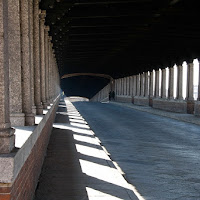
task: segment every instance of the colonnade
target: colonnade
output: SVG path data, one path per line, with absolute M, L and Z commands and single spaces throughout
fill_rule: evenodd
M 43 114 L 43 109 L 46 109 L 47 107 L 60 92 L 59 83 L 60 80 L 53 45 L 51 41 L 53 39 L 48 35 L 49 27 L 45 26 L 45 20 L 46 12 L 39 9 L 39 0 L 0 0 L 0 153 L 9 153 L 14 147 L 14 129 L 10 127 L 21 126 L 32 126 L 35 122 L 35 115 Z
M 182 64 L 168 68 L 160 69 L 159 68 L 154 70 L 127 77 L 115 79 L 115 84 L 114 89 L 116 97 L 116 101 L 131 102 L 137 105 L 146 105 L 165 110 L 178 112 L 185 113 L 189 113 L 199 115 L 200 113 L 199 109 L 200 99 L 200 79 L 198 79 L 198 86 L 197 99 L 194 100 L 194 62 L 190 61 L 187 65 L 186 71 L 188 72 L 186 74 L 187 78 L 183 79 L 184 74 L 183 71 L 183 66 Z M 106 86 L 94 96 L 91 100 L 94 101 L 102 101 L 108 94 L 107 90 L 108 86 Z M 187 85 L 184 89 L 183 84 Z M 186 96 L 182 97 L 184 93 Z M 175 70 L 177 71 L 175 74 Z M 199 69 L 199 62 L 198 67 Z M 186 83 L 183 82 L 186 81 Z

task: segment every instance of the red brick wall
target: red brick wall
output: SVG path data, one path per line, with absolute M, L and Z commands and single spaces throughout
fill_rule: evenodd
M 52 123 L 54 122 L 56 109 L 57 109 L 57 106 L 56 106 L 43 129 L 41 134 L 33 148 L 31 153 L 27 159 L 25 163 L 12 186 L 4 187 L 0 185 L 0 200 L 32 200 L 34 195 L 38 180 L 40 174 L 48 143 L 49 143 L 49 139 L 52 127 Z

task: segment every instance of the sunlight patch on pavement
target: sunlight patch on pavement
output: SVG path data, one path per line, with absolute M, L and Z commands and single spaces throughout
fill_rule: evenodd
M 124 173 L 117 163 L 111 160 L 109 152 L 107 151 L 105 147 L 101 146 L 101 142 L 99 138 L 95 136 L 95 134 L 90 128 L 88 124 L 70 101 L 65 101 L 67 106 L 67 113 L 69 114 L 69 118 L 70 124 L 54 124 L 54 127 L 59 127 L 65 129 L 71 130 L 75 133 L 85 132 L 85 134 L 89 134 L 94 137 L 90 137 L 82 135 L 73 134 L 75 142 L 75 146 L 77 151 L 81 155 L 86 155 L 79 158 L 79 162 L 83 173 L 86 174 L 89 179 L 93 179 L 97 181 L 95 184 L 94 182 L 92 186 L 87 185 L 86 190 L 88 195 L 88 199 L 91 200 L 105 199 L 110 200 L 129 200 L 134 199 L 145 200 L 140 194 L 135 187 L 127 182 L 124 177 L 123 178 Z M 90 160 L 86 160 L 89 155 Z M 111 165 L 108 163 L 110 162 L 114 163 Z M 97 159 L 101 159 L 97 163 Z
M 92 138 L 90 138 L 83 136 L 75 134 L 73 134 L 74 140 L 81 142 L 89 143 L 90 144 L 99 145 L 98 141 L 96 139 Z
M 82 119 L 83 120 L 77 119 L 69 119 L 70 122 L 74 122 L 82 124 L 87 124 L 87 122 L 86 122 Z
M 74 127 L 69 124 L 61 123 L 54 123 L 53 126 L 55 128 L 63 129 L 68 130 L 70 130 L 74 132 L 79 133 L 90 135 L 92 135 L 92 132 L 89 130 Z
M 93 157 L 102 159 L 106 160 L 110 160 L 110 159 L 105 153 L 103 150 L 101 150 L 94 148 L 78 144 L 74 145 L 76 146 L 77 152 L 81 153 L 81 154 Z
M 119 198 L 106 193 L 100 191 L 89 187 L 86 187 L 86 189 L 88 196 L 89 200 L 98 200 L 99 197 L 99 200 L 101 199 L 110 200 L 124 200 L 121 198 Z

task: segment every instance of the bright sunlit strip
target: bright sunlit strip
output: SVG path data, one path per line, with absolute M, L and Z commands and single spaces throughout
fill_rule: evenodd
M 105 153 L 103 150 L 100 150 L 95 148 L 89 147 L 82 145 L 76 144 L 75 147 L 76 145 L 77 152 L 81 153 L 81 154 L 93 157 L 102 159 L 106 160 L 110 160 L 110 159 Z
M 124 188 L 129 189 L 130 189 L 130 187 L 126 181 L 123 177 L 118 171 L 117 169 L 102 165 L 92 162 L 85 160 L 79 159 L 79 160 L 81 166 L 82 172 L 86 174 L 91 177 L 93 177 L 100 180 L 116 185 L 117 185 Z
M 84 124 L 77 123 L 71 122 L 70 123 L 71 125 L 77 127 L 89 129 L 90 127 L 88 125 Z
M 75 134 L 73 134 L 74 140 L 78 141 L 92 144 L 97 145 L 99 145 L 98 140 L 97 142 L 96 138 L 90 138 L 83 136 Z
M 35 118 L 35 124 L 39 124 L 42 120 L 43 119 L 43 115 L 36 115 Z
M 89 130 L 78 128 L 76 128 L 69 124 L 65 124 L 55 123 L 54 122 L 53 127 L 56 128 L 68 130 L 70 130 L 77 133 L 80 133 L 88 135 L 93 135 L 91 131 Z
M 176 99 L 177 95 L 177 65 L 174 65 L 174 82 L 173 87 L 174 91 L 173 89 L 174 93 L 173 96 L 174 94 L 174 99 Z
M 166 71 L 166 97 L 168 97 L 169 83 L 169 68 L 167 66 Z
M 47 114 L 48 110 L 46 109 L 44 109 L 43 112 L 44 115 Z
M 78 119 L 82 120 L 84 119 L 80 116 L 69 116 L 71 115 L 67 116 L 70 118 L 68 119 Z
M 186 86 L 187 88 L 187 63 L 184 61 L 182 65 L 183 69 L 183 76 L 182 89 L 182 93 L 183 99 L 185 99 L 187 94 L 186 95 L 187 90 Z
M 69 119 L 70 122 L 74 122 L 79 123 L 86 124 L 88 123 L 83 120 L 73 119 Z
M 15 129 L 15 147 L 17 148 L 21 148 L 33 132 L 33 131 L 35 127 L 34 126 L 32 127 L 26 127 L 22 128 L 14 127 Z
M 197 100 L 198 96 L 198 89 L 199 75 L 199 63 L 198 59 L 194 59 L 193 63 L 194 65 L 194 100 Z
M 58 107 L 66 108 L 66 106 L 64 105 L 58 105 Z
M 114 165 L 118 168 L 117 169 L 113 168 L 108 165 L 109 166 L 106 166 L 85 160 L 81 159 L 79 159 L 79 160 L 83 174 L 84 173 L 89 177 L 93 177 L 96 179 L 98 179 L 114 185 L 117 185 L 126 189 L 133 191 L 136 196 L 137 196 L 139 200 L 145 200 L 140 194 L 135 187 L 127 182 L 122 175 L 124 173 L 115 161 Z M 104 146 L 102 150 L 89 147 L 84 145 L 76 144 L 76 148 L 79 153 L 85 155 L 111 161 L 110 156 L 109 158 L 109 154 Z M 88 135 L 87 137 L 74 134 L 73 136 L 76 141 L 91 143 L 100 146 L 101 140 L 100 142 L 99 138 L 94 136 L 95 135 L 93 131 L 79 128 L 74 128 L 67 126 L 67 128 L 69 128 L 74 132 L 81 133 L 79 132 L 85 131 L 93 137 L 88 138 Z M 122 199 L 112 195 L 94 189 L 90 187 L 86 187 L 86 188 L 88 195 L 89 200 L 98 199 L 98 197 L 102 199 L 115 200 L 123 200 L 124 198 Z M 76 109 L 71 102 L 67 101 L 66 100 L 67 107 L 73 107 L 76 111 Z M 69 116 L 69 119 L 80 119 L 80 117 L 73 116 Z M 73 120 L 69 123 L 72 125 L 74 123 Z M 87 123 L 83 118 L 81 119 L 83 120 Z M 55 126 L 59 124 L 54 124 L 54 126 Z M 66 124 L 65 127 L 66 129 Z
M 88 196 L 89 200 L 94 200 L 94 199 L 98 200 L 98 199 L 113 200 L 123 200 L 123 199 L 116 197 L 106 193 L 102 192 L 98 190 L 92 189 L 94 188 L 86 187 L 86 189 Z

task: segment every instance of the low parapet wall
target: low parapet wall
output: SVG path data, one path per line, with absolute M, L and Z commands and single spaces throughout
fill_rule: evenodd
M 117 95 L 115 99 L 116 101 L 121 102 L 131 103 L 132 101 L 132 97 L 131 96 L 127 96 Z
M 45 115 L 41 116 L 35 116 L 39 119 L 38 125 L 31 127 L 23 127 L 22 130 L 27 130 L 27 134 L 29 131 L 29 136 L 21 147 L 22 148 L 16 148 L 13 153 L 8 154 L 4 154 L 0 155 L 0 200 L 30 200 L 33 198 L 35 189 L 37 185 L 38 179 L 40 174 L 48 143 L 51 132 L 53 121 L 54 123 L 55 116 L 59 101 L 59 97 L 57 97 Z M 24 139 L 23 133 L 16 136 L 16 140 L 20 141 Z M 16 127 L 18 133 L 20 131 L 20 127 Z M 17 142 L 18 144 L 21 142 Z
M 187 102 L 183 100 L 172 100 L 156 99 L 157 98 L 153 99 L 153 108 L 155 108 L 168 111 L 172 112 L 181 113 L 187 113 Z

